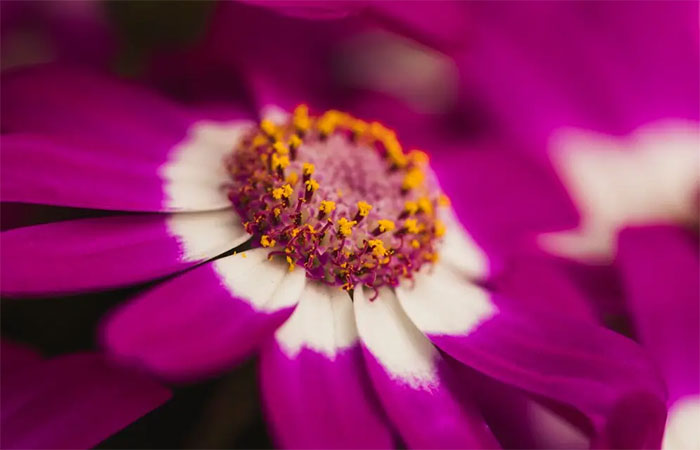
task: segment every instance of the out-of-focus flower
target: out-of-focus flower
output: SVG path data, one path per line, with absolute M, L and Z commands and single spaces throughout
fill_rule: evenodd
M 3 81 L 3 145 L 1 187 L 4 200 L 139 212 L 135 214 L 52 223 L 2 233 L 2 291 L 16 296 L 97 290 L 174 275 L 115 311 L 105 322 L 103 338 L 108 350 L 121 359 L 177 381 L 223 371 L 260 348 L 263 399 L 276 437 L 288 447 L 392 447 L 395 433 L 410 447 L 492 447 L 498 445 L 475 403 L 464 392 L 452 364 L 470 367 L 502 383 L 579 411 L 586 418 L 584 428 L 597 445 L 617 447 L 651 446 L 660 442 L 665 415 L 665 397 L 655 368 L 636 344 L 587 320 L 536 307 L 530 302 L 482 286 L 496 268 L 496 256 L 472 239 L 440 197 L 439 180 L 457 188 L 461 180 L 486 178 L 491 154 L 479 153 L 469 166 L 444 156 L 433 170 L 422 152 L 404 152 L 393 131 L 333 110 L 316 118 L 301 107 L 292 114 L 268 110 L 256 126 L 253 111 L 219 104 L 215 110 L 187 108 L 170 102 L 144 89 L 70 69 L 50 67 L 7 75 Z M 513 236 L 519 225 L 491 197 L 479 214 L 465 215 L 466 224 L 509 222 Z M 452 196 L 455 211 L 473 211 L 472 196 Z M 522 210 L 534 218 L 536 203 Z M 512 190 L 519 178 L 508 179 Z
M 630 312 L 638 338 L 658 362 L 663 372 L 669 390 L 669 416 L 663 445 L 663 449 L 676 449 L 697 448 L 700 444 L 700 432 L 697 427 L 700 416 L 700 345 L 697 340 L 700 333 L 700 257 L 698 253 L 698 234 L 682 228 L 667 225 L 626 228 L 619 234 L 616 261 L 623 283 L 627 307 Z
M 52 1 L 20 1 L 10 0 L 0 3 L 2 21 L 0 27 L 2 38 L 2 56 L 1 60 L 3 69 L 31 64 L 44 63 L 59 60 L 105 67 L 116 53 L 116 38 L 101 2 L 89 0 Z
M 0 439 L 3 448 L 86 448 L 93 447 L 106 438 L 167 401 L 170 396 L 169 390 L 144 375 L 116 366 L 104 357 L 95 353 L 79 353 L 44 359 L 31 349 L 3 340 L 1 344 L 1 369 L 0 376 L 2 408 L 2 426 L 0 430 Z

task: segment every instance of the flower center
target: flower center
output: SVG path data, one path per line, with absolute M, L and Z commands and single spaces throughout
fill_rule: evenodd
M 284 124 L 264 120 L 241 141 L 226 163 L 232 180 L 229 189 L 229 197 L 255 243 L 270 249 L 270 258 L 284 257 L 292 270 L 296 265 L 304 267 L 309 278 L 350 290 L 359 282 L 376 289 L 382 286 L 397 286 L 401 278 L 408 278 L 424 264 L 436 261 L 438 240 L 446 231 L 436 215 L 437 205 L 447 200 L 440 192 L 429 168 L 427 154 L 417 150 L 404 153 L 394 132 L 376 122 L 368 123 L 332 109 L 317 117 L 310 116 L 306 107 L 301 104 Z

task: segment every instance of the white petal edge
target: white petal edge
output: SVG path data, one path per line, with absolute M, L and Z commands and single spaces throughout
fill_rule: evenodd
M 677 450 L 696 449 L 700 448 L 700 396 L 695 395 L 682 398 L 674 403 L 670 408 L 663 441 L 662 446 L 662 450 Z
M 333 360 L 340 351 L 350 347 L 357 342 L 358 337 L 353 310 L 352 302 L 348 292 L 312 281 L 307 283 L 300 300 L 291 317 L 277 330 L 275 337 L 284 353 L 292 359 L 304 348 L 308 348 L 324 355 Z
M 232 295 L 247 302 L 255 309 L 262 312 L 272 312 L 292 306 L 298 302 L 306 282 L 305 272 L 299 268 L 290 272 L 287 265 L 277 261 L 268 260 L 269 249 L 254 249 L 219 259 L 213 262 L 213 267 L 221 279 L 223 284 Z
M 454 212 L 451 208 L 441 208 L 439 211 L 440 218 L 445 225 L 446 229 L 442 244 L 439 250 L 439 255 L 441 260 L 453 266 L 457 269 L 474 278 L 480 278 L 488 274 L 488 259 L 485 253 L 477 244 L 458 220 Z
M 354 308 L 359 336 L 364 346 L 384 368 L 392 379 L 416 389 L 431 390 L 438 382 L 438 378 L 436 364 L 440 357 L 438 352 L 432 344 L 416 327 L 401 308 L 393 291 L 383 287 L 374 301 L 370 301 L 368 295 L 373 295 L 362 286 L 357 286 L 354 291 Z
M 223 187 L 229 180 L 224 164 L 225 157 L 232 151 L 245 132 L 250 129 L 252 122 L 248 121 L 215 122 L 210 121 L 200 121 L 191 125 L 184 140 L 171 150 L 168 160 L 160 169 L 160 176 L 164 184 L 164 209 L 175 211 L 196 211 L 220 209 L 231 205 Z
M 481 324 L 496 314 L 497 309 L 484 289 L 472 283 L 449 268 L 440 263 L 416 274 L 414 284 L 406 283 L 396 289 L 396 294 L 404 311 L 421 332 L 431 335 L 466 335 L 474 331 Z
M 577 229 L 540 235 L 540 245 L 552 253 L 589 262 L 610 261 L 614 249 L 616 233 L 621 226 L 659 221 L 688 222 L 697 219 L 698 168 L 700 164 L 700 129 L 697 123 L 678 120 L 666 120 L 645 125 L 623 138 L 578 129 L 562 128 L 554 134 L 549 145 L 551 158 L 557 171 L 581 213 L 581 224 Z
M 245 242 L 250 236 L 242 226 L 238 216 L 232 208 L 218 211 L 175 213 L 168 218 L 166 224 L 171 235 L 175 237 L 180 245 L 183 261 L 201 261 L 216 256 Z

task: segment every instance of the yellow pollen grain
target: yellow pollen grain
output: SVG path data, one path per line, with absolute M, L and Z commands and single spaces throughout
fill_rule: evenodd
M 404 177 L 402 184 L 402 188 L 405 190 L 409 190 L 417 187 L 423 183 L 424 179 L 424 174 L 421 170 L 417 168 L 412 168 L 414 169 L 409 170 Z
M 273 247 L 276 243 L 275 239 L 270 239 L 270 237 L 266 235 L 262 235 L 261 238 L 261 245 L 266 248 Z
M 426 197 L 422 197 L 418 199 L 418 205 L 419 209 L 427 214 L 432 214 L 433 210 L 433 206 L 431 201 Z
M 286 260 L 289 265 L 289 272 L 292 272 L 294 269 L 295 268 L 295 264 L 293 260 L 290 256 L 286 256 Z
M 278 153 L 282 155 L 287 155 L 289 152 L 289 148 L 281 142 L 275 142 L 273 145 L 273 149 Z
M 309 176 L 313 174 L 315 170 L 315 168 L 314 164 L 310 163 L 303 163 L 302 169 L 304 175 Z
M 246 253 L 242 253 L 240 254 L 242 258 L 247 258 L 247 254 Z
M 273 169 L 276 170 L 277 168 L 281 168 L 283 169 L 289 166 L 290 162 L 289 158 L 287 156 L 283 155 L 278 155 L 277 153 L 273 153 L 271 158 L 271 164 Z
M 439 206 L 443 207 L 447 207 L 450 206 L 451 202 L 448 196 L 444 194 L 441 194 L 438 200 L 438 202 Z
M 336 207 L 336 203 L 334 201 L 324 200 L 322 200 L 320 205 L 319 210 L 325 214 L 329 214 L 333 211 L 334 211 Z
M 275 188 L 272 192 L 273 198 L 279 200 L 283 198 L 289 198 L 293 192 L 293 191 L 292 187 L 288 184 L 286 184 L 279 188 Z
M 314 179 L 310 179 L 305 182 L 306 190 L 311 192 L 315 192 L 319 187 L 319 183 Z
M 395 224 L 393 221 L 385 219 L 381 219 L 379 220 L 378 221 L 379 231 L 382 232 L 391 231 L 395 229 Z
M 429 156 L 423 150 L 414 149 L 409 152 L 408 157 L 409 161 L 414 164 L 421 165 L 427 165 L 429 162 Z
M 258 134 L 253 138 L 252 145 L 255 148 L 260 147 L 268 143 L 268 140 L 266 136 L 259 134 Z
M 404 209 L 407 213 L 412 215 L 416 213 L 417 212 L 419 208 L 417 203 L 413 201 L 406 201 L 404 205 Z
M 347 237 L 351 235 L 353 226 L 357 224 L 357 222 L 353 220 L 351 221 L 343 217 L 338 220 L 338 231 L 342 236 Z
M 381 258 L 385 256 L 387 252 L 387 250 L 385 249 L 383 241 L 382 241 L 378 239 L 373 239 L 368 241 L 369 246 L 372 250 L 373 255 L 377 257 L 377 258 Z
M 300 147 L 302 143 L 302 141 L 300 137 L 295 134 L 291 136 L 288 143 L 289 147 L 295 149 Z
M 419 227 L 417 222 L 416 219 L 407 219 L 404 223 L 404 228 L 410 233 L 418 233 L 419 231 Z
M 418 240 L 416 239 L 412 239 L 410 243 L 413 248 L 418 249 L 420 246 L 420 244 Z
M 308 114 L 308 107 L 302 104 L 296 107 L 293 113 L 293 120 L 292 118 L 293 125 L 296 129 L 302 132 L 306 132 L 311 126 L 311 121 Z
M 279 217 L 281 214 L 281 209 L 279 208 L 274 208 L 273 211 L 273 213 L 275 217 Z
M 287 175 L 286 180 L 287 182 L 292 185 L 296 184 L 296 183 L 298 180 L 298 176 L 296 172 L 291 172 Z
M 359 201 L 357 204 L 358 210 L 358 214 L 362 217 L 366 217 L 369 213 L 372 208 L 372 205 L 364 201 Z
M 275 135 L 277 131 L 277 126 L 271 120 L 267 119 L 263 119 L 260 124 L 260 127 L 264 133 L 271 137 Z
M 446 232 L 446 228 L 445 224 L 441 221 L 440 220 L 436 220 L 435 225 L 435 233 L 436 237 L 440 237 L 444 236 Z

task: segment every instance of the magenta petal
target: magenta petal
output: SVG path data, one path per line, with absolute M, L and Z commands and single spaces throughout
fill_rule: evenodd
M 363 364 L 361 352 L 357 343 L 357 333 L 351 299 L 347 292 L 313 282 L 307 285 L 293 314 L 276 332 L 275 336 L 263 350 L 261 358 L 261 385 L 265 407 L 278 441 L 284 448 L 392 448 L 392 435 L 376 401 Z
M 498 448 L 498 444 L 475 405 L 457 397 L 448 387 L 448 382 L 452 383 L 452 376 L 440 354 L 412 323 L 401 309 L 393 292 L 387 289 L 381 290 L 378 298 L 370 303 L 368 293 L 361 288 L 354 291 L 354 305 L 359 333 L 370 377 L 384 409 L 409 448 Z
M 212 374 L 228 367 L 248 355 L 289 316 L 304 284 L 304 272 L 299 270 L 289 273 L 286 269 L 266 260 L 266 251 L 258 250 L 227 257 L 203 265 L 163 283 L 118 309 L 107 319 L 103 329 L 103 341 L 109 351 L 125 362 L 141 366 L 170 379 L 189 379 Z
M 246 240 L 248 236 L 232 213 L 225 211 L 168 215 L 145 215 L 119 216 L 59 222 L 15 229 L 0 234 L 2 292 L 12 294 L 63 293 L 115 287 L 142 282 L 170 274 L 217 255 Z M 202 228 L 209 234 L 202 237 Z
M 75 354 L 55 358 L 36 364 L 2 377 L 2 404 L 1 439 L 3 448 L 90 448 L 163 403 L 171 396 L 168 390 L 142 375 L 112 366 L 97 354 Z
M 573 406 L 587 415 L 600 434 L 599 439 L 613 447 L 655 446 L 659 444 L 665 419 L 665 388 L 654 366 L 640 347 L 627 338 L 585 321 L 580 321 L 539 313 L 538 317 L 531 317 L 503 309 L 475 329 L 464 334 L 428 333 L 431 340 L 440 348 L 461 362 L 494 378 L 517 387 Z
M 668 385 L 671 403 L 685 396 L 700 393 L 700 345 L 697 340 L 700 333 L 700 282 L 698 276 L 700 272 L 697 237 L 678 227 L 668 226 L 650 226 L 624 229 L 619 235 L 617 263 L 621 270 L 628 303 L 640 340 L 660 365 Z
M 18 134 L 3 138 L 2 171 L 2 194 L 4 200 L 89 208 L 137 211 L 195 211 L 219 209 L 229 205 L 223 185 L 229 180 L 222 162 L 249 124 L 240 112 L 228 118 L 227 122 L 205 120 L 202 111 L 191 111 L 163 99 L 145 89 L 80 70 L 49 66 L 30 70 L 22 70 L 3 77 L 3 95 L 2 100 L 3 130 Z
M 312 350 L 304 349 L 292 357 L 286 354 L 276 341 L 263 349 L 261 356 L 261 387 L 268 417 L 280 444 L 285 448 L 393 448 L 392 437 L 376 401 L 364 367 L 360 350 L 357 346 L 341 351 L 332 358 Z
M 5 376 L 41 362 L 41 358 L 39 353 L 28 347 L 17 343 L 11 342 L 3 338 L 0 342 L 0 378 Z

